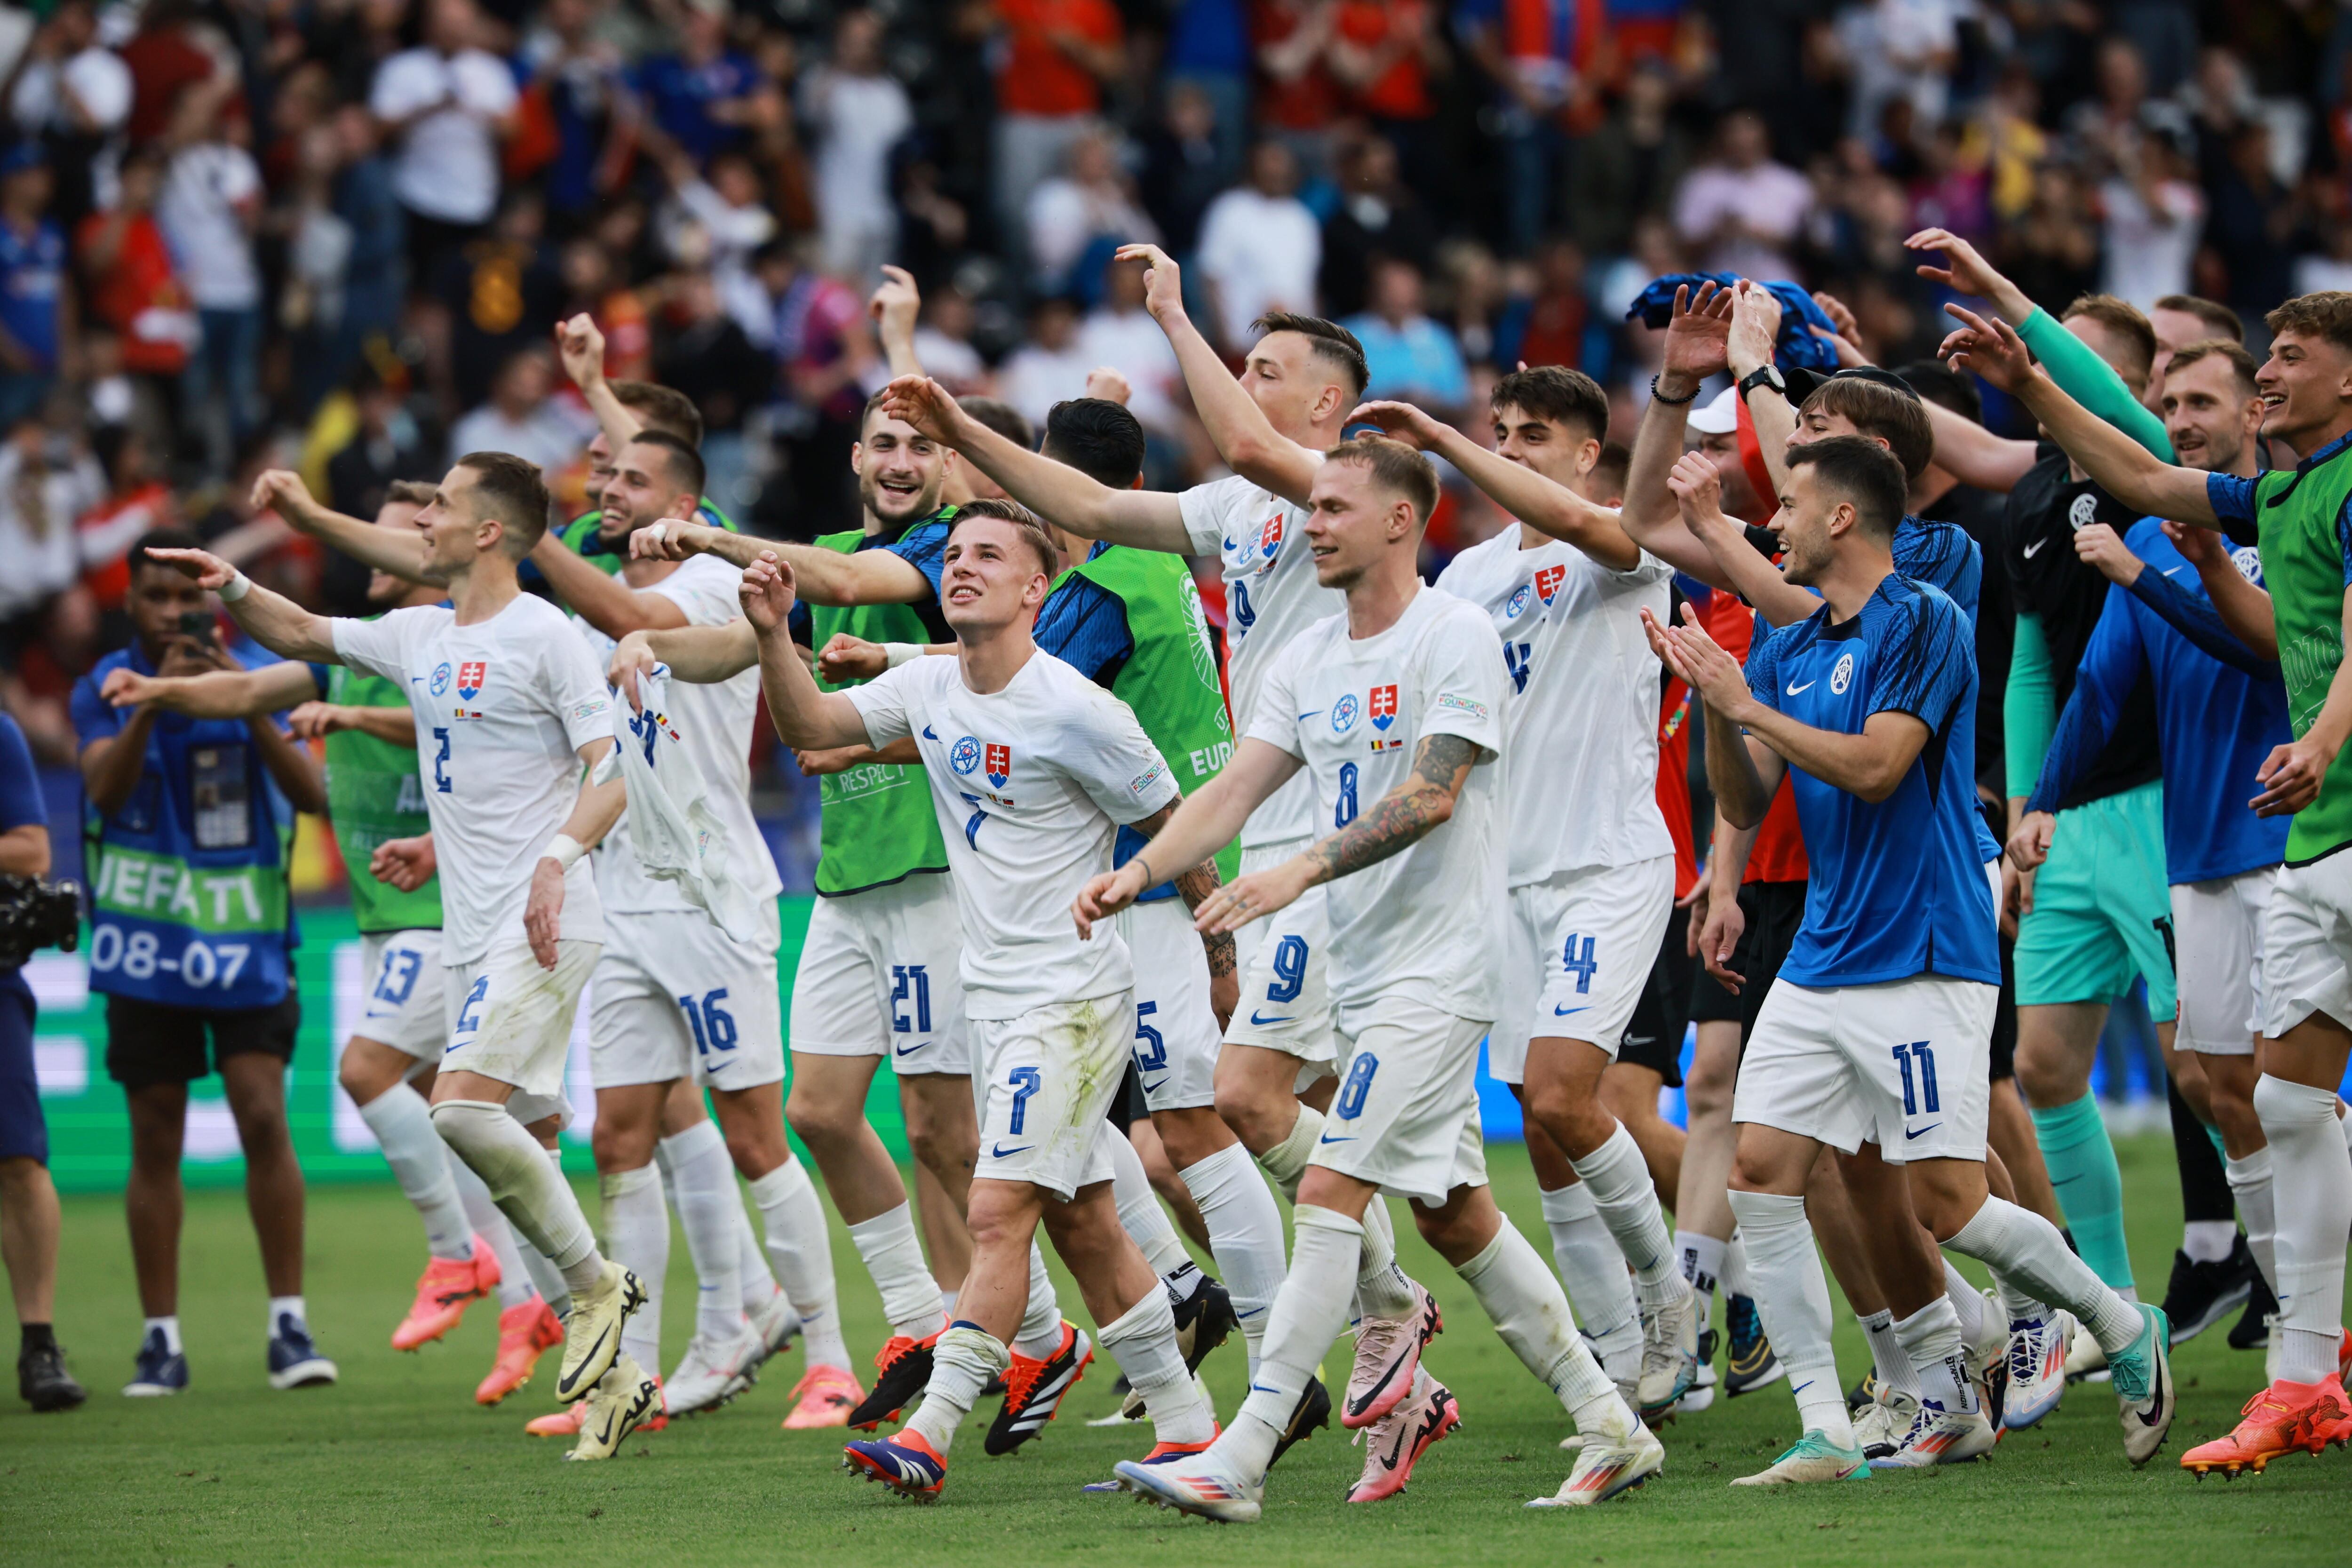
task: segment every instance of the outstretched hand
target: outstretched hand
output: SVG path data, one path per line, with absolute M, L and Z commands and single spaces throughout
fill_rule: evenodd
M 564 373 L 573 384 L 585 390 L 604 378 L 605 338 L 591 316 L 583 311 L 560 323 L 555 330 L 558 351 Z
M 1677 288 L 1665 333 L 1662 360 L 1662 376 L 1696 383 L 1727 369 L 1727 347 L 1734 301 L 1732 292 L 1710 281 L 1702 284 L 1695 294 L 1687 284 Z
M 1958 305 L 1947 303 L 1945 311 L 1964 324 L 1948 336 L 1937 354 L 1956 370 L 1970 371 L 1992 385 L 2013 395 L 2022 391 L 2036 373 L 2031 353 L 2014 330 L 1998 316 L 1984 317 Z
M 1753 700 L 1739 662 L 1715 641 L 1699 620 L 1695 605 L 1684 605 L 1685 625 L 1677 626 L 1662 621 L 1645 607 L 1642 612 L 1643 627 L 1654 651 L 1666 666 L 1717 712 L 1736 722 Z
M 763 552 L 760 559 L 744 571 L 739 588 L 739 597 L 746 617 L 759 635 L 770 637 L 787 624 L 795 601 L 795 584 L 792 568 L 771 552 Z
M 1119 247 L 1113 255 L 1118 262 L 1139 262 L 1144 265 L 1145 309 L 1157 321 L 1165 321 L 1169 313 L 1181 317 L 1184 311 L 1180 268 L 1159 246 L 1150 244 L 1129 244 Z
M 149 559 L 172 564 L 192 578 L 204 589 L 216 592 L 226 586 L 238 575 L 236 569 L 219 557 L 201 549 L 155 548 L 146 552 Z
M 909 375 L 892 380 L 883 390 L 882 412 L 888 417 L 902 420 L 930 439 L 951 447 L 961 411 L 954 398 L 934 378 Z
M 1372 424 L 1384 434 L 1404 444 L 1423 451 L 1433 449 L 1445 435 L 1445 427 L 1425 412 L 1410 403 L 1391 400 L 1374 400 L 1359 405 L 1347 417 L 1343 425 Z

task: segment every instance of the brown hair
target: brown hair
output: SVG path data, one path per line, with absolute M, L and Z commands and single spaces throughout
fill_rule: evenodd
M 959 399 L 958 403 L 964 413 L 977 423 L 1027 450 L 1036 450 L 1037 443 L 1032 423 L 1018 409 L 998 398 L 975 395 Z
M 1600 456 L 1586 479 L 1588 492 L 1593 498 L 1622 498 L 1630 472 L 1630 450 L 1622 443 L 1612 440 L 1603 442 Z
M 2168 364 L 2168 379 L 2174 373 L 2206 358 L 2221 358 L 2230 364 L 2243 397 L 2250 399 L 2259 395 L 2257 383 L 2258 363 L 2241 342 L 2224 338 L 2212 338 L 2189 343 L 2175 351 Z
M 1791 472 L 1803 466 L 1815 468 L 1819 481 L 1854 507 L 1858 521 L 1882 542 L 1890 539 L 1906 509 L 1908 478 L 1889 453 L 1874 441 L 1859 437 L 1836 437 L 1803 443 L 1790 449 L 1787 459 Z
M 2153 303 L 2156 310 L 2192 315 L 2213 331 L 2211 335 L 2242 344 L 2244 334 L 2243 322 L 2235 311 L 2222 303 L 2193 295 L 2174 294 L 2161 297 Z
M 2135 381 L 2143 389 L 2151 374 L 2158 345 L 2154 331 L 2146 315 L 2134 306 L 2114 294 L 2094 293 L 2078 296 L 2058 315 L 2061 323 L 2076 317 L 2087 317 L 2126 339 L 2134 353 L 2136 372 L 2116 367 L 2126 381 Z
M 2306 294 L 2282 303 L 2264 316 L 2264 323 L 2273 335 L 2287 332 L 2321 338 L 2338 348 L 2352 353 L 2352 293 L 2330 290 Z
M 519 561 L 529 554 L 547 530 L 551 498 L 540 468 L 527 459 L 504 452 L 478 451 L 460 456 L 453 466 L 470 470 L 474 476 L 473 490 L 478 519 L 499 521 L 504 528 L 502 544 L 509 555 Z
M 646 428 L 660 430 L 677 437 L 698 449 L 704 440 L 705 427 L 700 410 L 687 395 L 676 389 L 648 382 L 618 379 L 608 384 L 618 402 L 638 415 Z
M 1610 413 L 1607 395 L 1594 379 L 1580 370 L 1550 365 L 1517 370 L 1498 379 L 1489 398 L 1492 409 L 1515 407 L 1539 419 L 1565 426 L 1582 438 L 1600 439 L 1606 436 Z
M 992 498 L 971 501 L 958 507 L 950 525 L 950 538 L 965 521 L 976 518 L 992 518 L 1010 522 L 1024 542 L 1035 554 L 1042 571 L 1051 580 L 1061 571 L 1060 554 L 1052 539 L 1037 518 L 1026 508 L 1010 500 Z
M 385 489 L 383 502 L 415 505 L 420 507 L 430 505 L 436 494 L 436 487 L 432 482 L 406 479 L 396 479 L 389 482 Z
M 1296 332 L 1309 339 L 1310 353 L 1344 373 L 1350 395 L 1360 399 L 1369 382 L 1368 360 L 1360 340 L 1349 330 L 1328 320 L 1286 311 L 1269 311 L 1254 321 L 1251 329 L 1262 337 L 1282 331 Z
M 1864 375 L 1835 375 L 1821 384 L 1804 402 L 1802 409 L 1815 409 L 1848 419 L 1862 436 L 1884 440 L 1908 479 L 1914 479 L 1927 468 L 1934 452 L 1933 428 L 1918 396 Z
M 707 479 L 705 466 L 698 453 L 688 442 L 667 430 L 647 426 L 632 437 L 630 444 L 650 447 L 662 451 L 668 481 L 677 487 L 679 491 L 690 493 L 699 500 Z
M 1375 483 L 1407 499 L 1412 509 L 1418 524 L 1425 526 L 1438 500 L 1438 483 L 1433 468 L 1420 452 L 1402 443 L 1382 436 L 1366 433 L 1341 443 L 1327 455 L 1326 463 L 1344 463 L 1369 468 Z

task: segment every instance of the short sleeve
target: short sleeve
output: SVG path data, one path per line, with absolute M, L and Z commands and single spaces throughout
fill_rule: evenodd
M 429 104 L 438 94 L 429 68 L 419 70 L 420 62 L 410 54 L 394 55 L 379 68 L 371 86 L 369 109 L 380 120 L 399 121 Z
M 584 640 L 575 635 L 551 636 L 545 642 L 541 666 L 547 700 L 551 701 L 573 750 L 614 737 L 614 723 L 611 694 L 596 659 Z
M 110 738 L 121 731 L 125 714 L 100 698 L 100 687 L 104 676 L 112 666 L 103 665 L 77 679 L 70 697 L 70 716 L 79 746 L 86 746 L 98 740 Z
M 946 522 L 922 524 L 908 530 L 897 540 L 880 548 L 905 560 L 920 571 L 929 585 L 934 598 L 938 595 L 944 570 L 944 553 L 950 529 Z
M 1298 728 L 1299 717 L 1291 672 L 1304 661 L 1297 656 L 1303 651 L 1296 641 L 1290 647 L 1291 657 L 1274 662 L 1268 668 L 1260 689 L 1256 710 L 1245 739 L 1257 739 L 1276 747 L 1290 756 L 1305 761 L 1306 753 Z
M 1499 639 L 1486 617 L 1467 605 L 1449 614 L 1423 637 L 1417 653 L 1420 705 L 1417 719 L 1419 736 L 1449 733 L 1479 746 L 1485 762 L 1499 755 L 1503 745 L 1506 671 Z
M 1766 630 L 1759 626 L 1757 629 L 1762 634 L 1753 637 L 1743 671 L 1752 696 L 1767 706 L 1778 710 L 1778 669 L 1784 636 L 1782 630 Z M 1783 630 L 1794 631 L 1794 626 Z
M 2255 511 L 2257 479 L 2215 471 L 2206 475 L 2209 505 L 2221 522 L 2252 523 L 2256 521 Z
M 404 630 L 411 610 L 397 610 L 371 621 L 340 617 L 330 620 L 331 638 L 337 658 L 345 665 L 399 682 L 405 691 L 407 680 Z
M 1098 684 L 1118 672 L 1133 652 L 1134 645 L 1122 600 L 1085 577 L 1066 577 L 1048 596 L 1037 616 L 1033 635 L 1038 647 Z
M 672 600 L 687 616 L 689 624 L 699 626 L 725 626 L 740 616 L 740 569 L 719 556 L 699 553 L 688 561 L 678 571 L 651 586 L 649 591 Z
M 1174 803 L 1180 793 L 1171 771 L 1127 704 L 1097 688 L 1091 701 L 1072 705 L 1065 725 L 1062 769 L 1116 824 L 1131 825 Z
M 23 731 L 14 718 L 0 713 L 0 833 L 28 825 L 47 826 L 47 815 L 35 763 Z
M 914 734 L 915 681 L 922 678 L 927 660 L 916 659 L 840 693 L 850 700 L 866 728 L 869 744 L 877 751 Z M 955 660 L 944 660 L 952 668 Z
M 1222 554 L 1228 524 L 1237 508 L 1240 491 L 1246 488 L 1246 481 L 1228 479 L 1190 488 L 1178 495 L 1180 513 L 1192 554 L 1214 558 Z
M 1903 711 L 1919 719 L 1932 731 L 1939 729 L 1973 684 L 1975 667 L 1972 633 L 1958 607 L 1941 595 L 1921 595 L 1907 605 L 1894 606 L 1885 627 L 1890 635 L 1875 647 L 1871 712 Z

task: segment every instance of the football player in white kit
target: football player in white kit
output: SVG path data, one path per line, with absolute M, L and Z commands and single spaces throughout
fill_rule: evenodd
M 1396 1420 L 1372 1440 L 1392 1457 L 1393 1486 L 1357 1488 L 1360 1501 L 1400 1491 L 1415 1458 L 1455 1424 L 1454 1399 L 1421 1367 L 1409 1318 L 1420 1290 L 1398 1274 L 1362 1276 L 1363 1215 L 1387 1191 L 1410 1198 L 1423 1237 L 1460 1272 L 1516 1354 L 1560 1397 L 1588 1439 L 1554 1504 L 1592 1504 L 1656 1473 L 1664 1454 L 1576 1333 L 1558 1279 L 1496 1207 L 1486 1184 L 1475 1085 L 1478 1051 L 1501 994 L 1507 913 L 1501 771 L 1507 679 L 1499 641 L 1483 610 L 1418 582 L 1416 556 L 1438 489 L 1431 465 L 1404 444 L 1370 436 L 1336 447 L 1316 475 L 1307 531 L 1319 580 L 1346 593 L 1347 613 L 1318 622 L 1282 651 L 1234 762 L 1122 868 L 1090 881 L 1073 910 L 1082 926 L 1123 908 L 1165 866 L 1186 864 L 1224 840 L 1252 810 L 1301 771 L 1312 777 L 1318 818 L 1333 830 L 1290 861 L 1244 876 L 1202 902 L 1202 930 L 1233 929 L 1286 908 L 1308 886 L 1327 885 L 1343 1075 L 1299 1192 L 1292 1267 L 1277 1296 L 1253 1390 L 1226 1433 L 1199 1458 L 1117 1467 L 1118 1477 L 1153 1501 L 1223 1521 L 1257 1519 L 1267 1464 L 1317 1364 L 1347 1324 L 1352 1287 L 1367 1313 L 1358 1350 L 1396 1369 L 1378 1414 Z
M 810 1334 L 809 1365 L 847 1373 L 821 1204 L 784 1137 L 782 1104 L 784 1068 L 776 969 L 778 877 L 751 809 L 748 754 L 757 704 L 757 678 L 748 672 L 723 684 L 672 686 L 666 723 L 703 780 L 764 927 L 753 941 L 738 941 L 670 882 L 648 877 L 632 848 L 627 816 L 596 852 L 597 877 L 613 937 L 593 976 L 590 1040 L 599 1110 L 593 1136 L 614 1254 L 646 1282 L 650 1301 L 631 1321 L 628 1350 L 642 1362 L 659 1356 L 660 1289 L 670 1240 L 656 1146 L 676 1084 L 691 1084 L 694 1108 L 682 1129 L 664 1139 L 699 1285 L 696 1334 L 665 1387 L 665 1413 L 677 1416 L 710 1407 L 737 1394 L 798 1327 Z M 532 554 L 601 667 L 612 662 L 618 637 L 646 627 L 725 625 L 739 618 L 736 567 L 712 555 L 680 563 L 635 558 L 609 575 L 551 536 Z M 689 444 L 663 431 L 643 430 L 620 447 L 602 498 L 605 524 L 616 531 L 693 510 L 704 481 L 703 464 Z M 747 1320 L 739 1266 L 746 1221 L 732 1177 L 738 1170 L 749 1184 L 784 1286 L 754 1280 L 763 1296 Z M 700 1112 L 699 1090 L 709 1089 L 718 1127 Z M 662 721 L 637 711 L 632 730 Z
M 848 1468 L 904 1495 L 929 1499 L 942 1489 L 952 1434 L 991 1378 L 1010 1370 L 1010 1341 L 1025 1312 L 1033 1241 L 1041 1223 L 1080 1284 L 1107 1349 L 1147 1403 L 1162 1457 L 1197 1453 L 1214 1436 L 1214 1421 L 1184 1364 L 1166 1290 L 1120 1225 L 1112 1194 L 1109 1104 L 1121 1087 L 1135 1021 L 1131 958 L 1113 931 L 1084 942 L 1066 912 L 1086 877 L 1108 866 L 1118 826 L 1158 826 L 1179 793 L 1171 771 L 1126 705 L 1034 645 L 1030 629 L 1059 563 L 1052 541 L 1029 515 L 1010 502 L 982 500 L 960 510 L 946 550 L 941 604 L 960 643 L 956 659 L 917 658 L 848 692 L 822 693 L 788 635 L 793 581 L 788 566 L 762 562 L 744 574 L 743 606 L 760 637 L 761 680 L 780 739 L 800 748 L 917 743 L 950 857 L 966 938 L 961 962 L 982 1135 L 967 1211 L 975 1250 L 953 1324 L 938 1339 L 922 1402 L 898 1435 L 847 1445 Z M 1207 887 L 1195 864 L 1182 875 L 1195 897 Z
M 521 591 L 516 567 L 545 530 L 550 499 L 537 466 L 509 454 L 479 452 L 459 458 L 417 519 L 425 544 L 415 575 L 448 583 L 452 605 L 405 607 L 372 622 L 312 615 L 202 550 L 173 553 L 259 643 L 286 658 L 350 665 L 406 684 L 418 721 L 419 758 L 443 887 L 449 1045 L 433 1094 L 434 1124 L 527 1239 L 558 1266 L 572 1298 L 557 1396 L 564 1404 L 592 1398 L 581 1445 L 608 1453 L 658 1405 L 657 1385 L 618 1345 L 625 1321 L 646 1300 L 638 1279 L 601 1254 L 578 1201 L 526 1127 L 558 1107 L 573 1008 L 604 943 L 603 912 L 585 856 L 621 815 L 623 789 L 585 776 L 613 748 L 613 708 L 600 671 L 555 607 Z
M 1549 366 L 1504 376 L 1491 396 L 1496 444 L 1492 452 L 1407 404 L 1372 402 L 1353 414 L 1452 462 L 1520 522 L 1455 557 L 1435 584 L 1484 608 L 1502 641 L 1510 742 L 1505 766 L 1513 952 L 1488 1057 L 1496 1079 L 1521 1087 L 1546 1211 L 1570 1292 L 1620 1389 L 1634 1388 L 1644 1416 L 1663 1415 L 1696 1379 L 1698 1325 L 1696 1294 L 1683 1276 L 1657 1192 L 1639 1146 L 1604 1104 L 1601 1087 L 1646 984 L 1674 903 L 1673 846 L 1656 803 L 1657 684 L 1640 616 L 1667 614 L 1672 570 L 1628 538 L 1612 512 L 1592 505 L 1576 488 L 1598 460 L 1609 415 L 1605 394 L 1582 373 Z M 1577 1233 L 1595 1213 L 1615 1247 L 1593 1247 Z M 1625 1297 L 1629 1264 L 1639 1298 L 1638 1323 Z

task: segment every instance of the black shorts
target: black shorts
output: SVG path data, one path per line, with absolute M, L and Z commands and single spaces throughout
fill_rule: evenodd
M 188 1008 L 119 995 L 107 996 L 108 1045 L 105 1062 L 110 1078 L 131 1090 L 161 1084 L 185 1084 L 206 1076 L 229 1056 L 250 1052 L 268 1053 L 282 1062 L 290 1061 L 300 1020 L 299 998 L 291 988 L 280 1004 L 261 1008 L 224 1010 Z M 209 1066 L 206 1052 L 207 1029 L 212 1042 Z
M 1808 885 L 1805 881 L 1747 882 L 1739 889 L 1739 905 L 1746 921 L 1728 967 L 1744 977 L 1743 988 L 1735 995 L 1699 966 L 1694 969 L 1692 1016 L 1698 1021 L 1738 1022 L 1743 1049 L 1768 992 L 1787 957 L 1802 921 Z
M 1680 1058 L 1689 1020 L 1696 960 L 1686 952 L 1687 908 L 1673 908 L 1660 950 L 1622 1038 L 1617 1062 L 1648 1068 L 1659 1073 L 1664 1088 L 1681 1087 Z
M 2001 975 L 1990 1039 L 1989 1060 L 1989 1082 L 2014 1078 L 2014 1057 L 2018 1028 L 2015 993 L 2014 939 L 2004 934 L 1999 939 Z M 1979 795 L 1979 809 L 1997 841 L 2005 837 L 2005 809 L 2000 812 Z
M 40 1102 L 34 1052 L 35 997 L 18 969 L 0 970 L 0 1159 L 28 1158 L 46 1166 L 49 1152 L 46 1123 Z
M 1135 1121 L 1149 1120 L 1150 1110 L 1138 1071 L 1131 1058 L 1128 1063 L 1120 1089 L 1114 1097 L 1107 1112 L 1107 1120 L 1123 1136 L 1127 1136 Z

